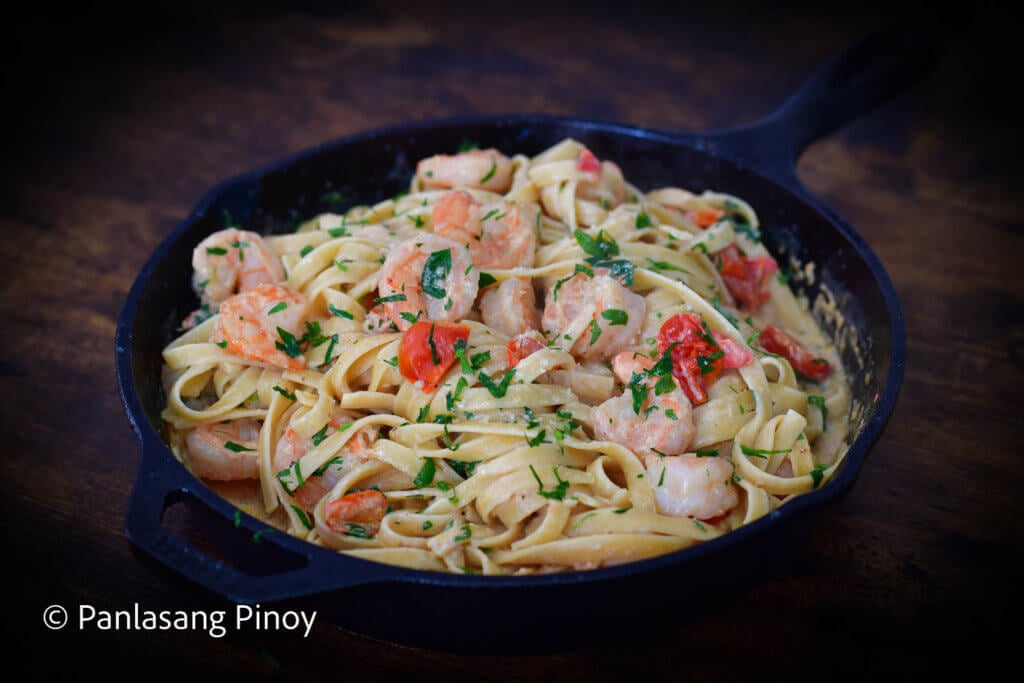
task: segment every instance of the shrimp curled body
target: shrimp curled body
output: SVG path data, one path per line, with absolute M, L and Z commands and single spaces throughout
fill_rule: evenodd
M 437 155 L 423 159 L 417 165 L 416 177 L 429 189 L 456 188 L 472 188 L 504 193 L 512 186 L 512 161 L 494 148 L 482 150 L 472 150 L 454 155 Z
M 472 259 L 466 247 L 448 238 L 432 234 L 423 234 L 403 241 L 388 255 L 379 272 L 378 284 L 379 298 L 392 322 L 403 332 L 421 317 L 431 320 L 456 321 L 465 318 L 472 310 L 478 291 L 478 276 L 471 272 Z
M 536 252 L 536 232 L 523 218 L 521 206 L 505 201 L 501 201 L 482 205 L 475 201 L 470 194 L 464 191 L 452 191 L 442 196 L 435 205 L 433 215 L 434 233 L 448 238 L 467 246 L 476 269 L 509 269 L 533 266 Z
M 199 478 L 220 481 L 255 479 L 259 477 L 259 470 L 257 456 L 258 448 L 257 443 L 262 422 L 248 417 L 225 422 L 198 425 L 187 432 L 185 442 L 185 451 L 190 471 Z
M 642 325 L 645 309 L 644 298 L 623 286 L 613 277 L 603 274 L 590 275 L 579 273 L 549 290 L 542 318 L 542 327 L 559 346 L 584 359 L 598 359 L 609 358 L 633 344 Z
M 202 241 L 193 252 L 193 288 L 206 303 L 219 304 L 235 293 L 248 291 L 260 284 L 272 284 L 282 282 L 285 276 L 281 260 L 258 233 L 230 228 L 212 234 Z
M 212 341 L 233 353 L 257 364 L 290 369 L 301 369 L 305 367 L 305 361 L 294 338 L 290 344 L 287 336 L 300 337 L 306 314 L 307 300 L 301 293 L 279 285 L 261 284 L 251 290 L 232 296 L 221 304 L 220 315 L 211 337 Z
M 699 457 L 693 454 L 663 457 L 653 453 L 649 453 L 643 456 L 648 481 L 655 482 L 655 504 L 660 513 L 675 516 L 687 516 L 706 520 L 715 518 L 725 514 L 739 503 L 738 487 L 733 483 L 733 465 L 726 457 Z
M 625 384 L 643 385 L 637 394 L 642 400 L 639 407 L 632 391 L 628 391 L 619 396 L 606 400 L 594 409 L 593 418 L 595 436 L 600 439 L 616 442 L 629 448 L 642 457 L 650 453 L 673 455 L 685 453 L 692 441 L 696 430 L 693 422 L 691 401 L 672 378 L 673 390 L 658 395 L 653 378 L 643 376 L 653 365 L 650 359 L 624 350 L 612 360 L 614 374 Z

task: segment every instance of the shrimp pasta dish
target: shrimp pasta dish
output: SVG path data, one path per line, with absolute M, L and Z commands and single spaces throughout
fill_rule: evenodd
M 717 538 L 826 483 L 847 452 L 850 393 L 839 356 L 762 242 L 758 214 L 741 197 L 666 185 L 645 190 L 630 184 L 617 164 L 568 138 L 535 156 L 473 146 L 419 160 L 405 193 L 385 201 L 311 216 L 289 234 L 264 235 L 231 223 L 194 247 L 192 284 L 200 303 L 163 351 L 164 422 L 171 451 L 192 473 L 247 512 L 284 532 L 351 556 L 423 570 L 492 575 L 588 570 L 653 557 Z

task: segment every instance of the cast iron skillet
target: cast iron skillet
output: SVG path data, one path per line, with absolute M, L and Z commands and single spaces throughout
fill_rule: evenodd
M 728 596 L 740 596 L 791 557 L 827 506 L 848 492 L 890 415 L 901 383 L 905 356 L 904 322 L 890 278 L 871 249 L 845 221 L 809 193 L 796 176 L 796 159 L 807 145 L 905 88 L 932 69 L 939 50 L 926 36 L 891 28 L 868 36 L 821 67 L 776 112 L 750 127 L 700 133 L 663 132 L 610 123 L 539 115 L 479 117 L 418 123 L 362 133 L 316 147 L 213 188 L 150 256 L 126 298 L 116 337 L 117 378 L 126 413 L 141 442 L 142 457 L 126 520 L 126 535 L 146 554 L 224 599 L 278 609 L 317 609 L 319 619 L 369 637 L 411 646 L 480 653 L 521 654 L 554 651 L 628 637 L 684 621 Z M 191 252 L 204 236 L 223 227 L 225 214 L 255 231 L 282 232 L 320 211 L 382 200 L 406 188 L 417 159 L 456 149 L 465 138 L 506 151 L 535 154 L 568 136 L 585 143 L 598 157 L 617 161 L 630 181 L 644 189 L 667 185 L 724 191 L 747 199 L 760 215 L 766 245 L 775 254 L 817 264 L 814 281 L 794 279 L 795 288 L 813 302 L 824 286 L 834 293 L 862 359 L 849 347 L 842 352 L 855 400 L 864 410 L 852 424 L 850 453 L 831 481 L 757 521 L 705 544 L 640 562 L 592 571 L 525 577 L 486 577 L 417 571 L 351 558 L 280 533 L 234 508 L 186 470 L 162 441 L 161 349 L 174 337 L 177 324 L 198 304 L 189 286 Z M 183 500 L 214 540 L 218 558 L 169 532 L 161 522 L 166 508 Z M 351 199 L 340 205 L 329 203 L 334 191 Z

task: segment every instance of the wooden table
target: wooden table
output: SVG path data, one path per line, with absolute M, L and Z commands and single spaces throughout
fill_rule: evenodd
M 3 256 L 0 403 L 3 407 L 2 510 L 8 601 L 4 616 L 5 641 L 15 646 L 4 667 L 42 676 L 67 670 L 135 673 L 151 678 L 193 673 L 369 680 L 677 679 L 723 680 L 912 677 L 962 663 L 979 672 L 1012 655 L 1009 625 L 1018 619 L 1023 466 L 1020 408 L 1024 340 L 1019 109 L 1006 99 L 1020 83 L 1006 16 L 966 12 L 956 17 L 892 4 L 833 13 L 727 2 L 651 13 L 640 3 L 571 11 L 553 3 L 499 8 L 452 2 L 436 12 L 396 3 L 356 3 L 343 10 L 308 1 L 285 10 L 268 3 L 213 8 L 197 3 L 160 3 L 117 15 L 76 8 L 53 20 L 36 13 L 11 23 L 0 214 Z M 614 120 L 657 128 L 703 129 L 751 123 L 776 107 L 818 64 L 868 30 L 905 19 L 947 37 L 945 57 L 929 79 L 813 146 L 798 163 L 805 183 L 860 231 L 890 271 L 904 307 L 909 337 L 905 383 L 894 414 L 851 494 L 835 506 L 789 572 L 769 579 L 744 599 L 643 642 L 535 657 L 470 657 L 406 649 L 365 640 L 317 622 L 308 639 L 280 633 L 230 634 L 48 631 L 40 621 L 45 606 L 190 610 L 218 604 L 187 583 L 138 560 L 123 532 L 127 501 L 140 455 L 121 406 L 113 373 L 115 324 L 126 293 L 145 258 L 209 187 L 223 179 L 327 140 L 382 125 L 467 113 L 540 112 Z

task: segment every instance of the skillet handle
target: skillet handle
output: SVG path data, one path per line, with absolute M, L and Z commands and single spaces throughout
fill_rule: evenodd
M 871 33 L 832 58 L 812 74 L 794 94 L 769 116 L 750 126 L 704 133 L 696 137 L 693 144 L 716 154 L 722 154 L 772 176 L 797 182 L 793 189 L 799 189 L 795 165 L 801 153 L 813 142 L 901 92 L 928 74 L 938 62 L 941 50 L 938 41 L 930 35 L 900 27 L 893 27 Z
M 140 549 L 166 566 L 207 589 L 238 603 L 263 603 L 293 598 L 370 583 L 381 583 L 396 579 L 396 572 L 390 566 L 351 558 L 346 571 L 339 571 L 338 559 L 334 553 L 289 536 L 247 515 L 235 511 L 229 503 L 212 494 L 215 503 L 223 506 L 225 510 L 212 509 L 202 496 L 194 478 L 160 444 L 148 443 L 143 438 L 143 458 L 130 500 L 126 523 L 126 535 Z M 197 504 L 210 522 L 209 527 L 219 529 L 218 547 L 230 546 L 241 549 L 241 560 L 248 554 L 256 571 L 252 573 L 216 558 L 169 531 L 163 524 L 164 512 L 177 502 Z M 332 567 L 327 567 L 327 560 L 334 560 Z

